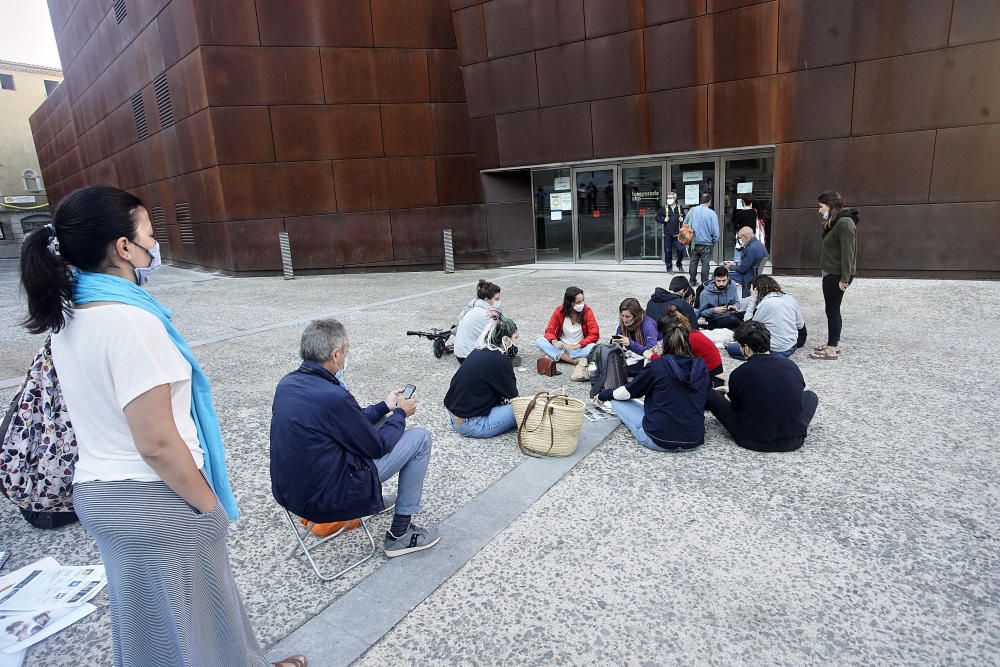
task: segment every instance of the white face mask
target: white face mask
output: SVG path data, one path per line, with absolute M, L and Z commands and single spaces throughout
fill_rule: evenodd
M 581 313 L 584 311 L 585 305 L 584 303 L 577 303 L 579 304 L 574 304 L 573 308 L 575 312 Z
M 829 211 L 827 211 L 820 214 L 822 215 L 822 219 L 826 220 L 829 219 Z
M 497 300 L 491 303 L 492 307 L 496 309 L 497 311 L 501 311 L 502 313 L 502 304 L 501 300 Z
M 674 198 L 668 198 L 667 201 L 668 205 L 672 206 L 676 203 L 676 199 Z

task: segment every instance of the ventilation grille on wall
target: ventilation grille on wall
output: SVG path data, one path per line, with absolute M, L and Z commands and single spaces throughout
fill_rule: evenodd
M 168 244 L 169 242 L 164 212 L 162 207 L 156 206 L 152 206 L 150 210 L 153 226 L 154 236 L 160 244 Z
M 191 218 L 190 207 L 189 203 L 176 203 L 175 209 L 181 243 L 187 245 L 193 245 L 195 241 L 194 233 Z
M 161 127 L 164 128 L 174 123 L 171 97 L 168 83 L 165 71 L 154 80 L 154 88 L 157 108 Z
M 131 99 L 136 128 L 139 140 L 146 140 L 149 136 L 149 129 L 141 92 L 137 92 Z
M 126 18 L 127 14 L 127 9 L 126 5 L 125 0 L 113 0 L 113 8 L 117 24 L 119 24 Z

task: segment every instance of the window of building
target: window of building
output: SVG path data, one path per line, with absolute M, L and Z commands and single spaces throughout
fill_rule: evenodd
M 0 89 L 9 90 L 15 90 L 14 77 L 10 74 L 0 74 Z
M 47 96 L 52 94 L 60 83 L 58 81 L 50 80 L 43 80 L 44 85 Z
M 23 171 L 22 175 L 24 184 L 24 189 L 30 192 L 38 192 L 42 190 L 42 184 L 41 179 L 35 171 L 30 169 L 28 169 Z

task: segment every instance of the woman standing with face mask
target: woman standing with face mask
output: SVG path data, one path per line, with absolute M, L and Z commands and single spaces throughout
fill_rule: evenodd
M 28 299 L 27 329 L 33 333 L 50 332 L 53 361 L 77 439 L 79 457 L 74 470 L 74 506 L 81 522 L 97 542 L 107 571 L 115 665 L 267 665 L 246 615 L 230 570 L 226 541 L 228 522 L 238 516 L 227 474 L 221 436 L 208 381 L 184 340 L 171 323 L 171 313 L 140 287 L 160 265 L 159 248 L 144 204 L 131 194 L 111 187 L 87 187 L 71 193 L 58 205 L 53 224 L 28 236 L 21 250 L 21 282 Z
M 816 347 L 810 355 L 813 359 L 834 360 L 839 358 L 841 332 L 842 328 L 841 306 L 845 293 L 856 275 L 857 235 L 856 227 L 859 220 L 859 213 L 853 209 L 847 209 L 841 194 L 829 190 L 818 197 L 818 212 L 822 220 L 823 231 L 821 253 L 822 287 L 828 324 L 828 339 L 826 344 Z

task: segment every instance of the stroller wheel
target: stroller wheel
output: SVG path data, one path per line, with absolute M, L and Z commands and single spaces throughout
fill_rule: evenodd
M 444 355 L 445 349 L 445 343 L 442 339 L 438 338 L 433 341 L 433 348 L 434 356 L 440 359 Z

